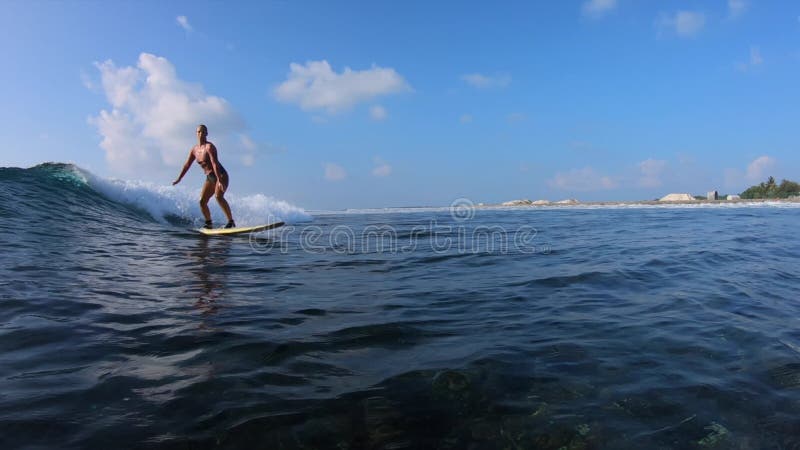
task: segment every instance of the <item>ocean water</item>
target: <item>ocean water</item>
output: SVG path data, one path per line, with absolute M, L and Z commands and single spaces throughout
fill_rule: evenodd
M 70 165 L 48 164 L 29 169 L 0 169 L 0 448 L 162 448 L 367 449 L 800 448 L 800 242 L 797 235 L 800 208 L 778 204 L 711 207 L 472 209 L 465 203 L 456 208 L 311 213 L 265 196 L 236 199 L 232 205 L 248 223 L 278 218 L 290 222 L 285 228 L 250 236 L 208 239 L 189 230 L 200 215 L 188 194 L 140 183 L 103 180 Z

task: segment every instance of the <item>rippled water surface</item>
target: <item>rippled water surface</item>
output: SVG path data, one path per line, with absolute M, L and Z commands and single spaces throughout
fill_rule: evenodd
M 9 448 L 421 448 L 800 448 L 800 306 L 797 302 L 800 250 L 796 233 L 800 209 L 778 207 L 482 210 L 463 220 L 444 211 L 373 214 L 326 214 L 260 237 L 204 238 L 181 226 L 163 224 L 80 188 L 50 204 L 33 187 L 5 180 L 2 201 L 0 295 L 0 448 Z

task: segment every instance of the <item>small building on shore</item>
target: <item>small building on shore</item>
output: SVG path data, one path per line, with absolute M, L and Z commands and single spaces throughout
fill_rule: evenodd
M 664 202 L 671 202 L 690 201 L 694 201 L 695 199 L 691 194 L 685 193 L 671 193 L 659 199 L 659 201 Z
M 518 199 L 520 200 L 515 200 L 504 202 L 500 205 L 503 206 L 524 206 L 531 205 L 532 201 L 528 199 Z
M 709 191 L 707 194 L 707 200 L 713 200 L 715 201 L 719 199 L 719 196 L 718 191 L 714 190 L 715 191 Z
M 727 195 L 726 200 L 730 201 L 739 200 L 741 199 L 739 195 Z

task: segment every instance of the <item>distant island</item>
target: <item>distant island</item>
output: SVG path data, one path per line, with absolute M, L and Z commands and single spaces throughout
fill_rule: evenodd
M 770 176 L 767 181 L 751 187 L 740 194 L 741 199 L 783 199 L 800 196 L 800 185 L 796 182 L 783 179 L 780 184 L 776 184 L 774 177 Z
M 719 195 L 717 191 L 710 191 L 704 196 L 681 193 L 671 193 L 655 200 L 629 201 L 604 201 L 582 202 L 575 199 L 567 199 L 558 201 L 521 199 L 504 202 L 498 205 L 479 204 L 478 206 L 557 206 L 580 205 L 624 205 L 676 203 L 694 203 L 751 201 L 772 201 L 776 200 L 792 202 L 800 202 L 800 183 L 783 179 L 779 185 L 771 175 L 765 182 L 752 186 L 739 194 Z

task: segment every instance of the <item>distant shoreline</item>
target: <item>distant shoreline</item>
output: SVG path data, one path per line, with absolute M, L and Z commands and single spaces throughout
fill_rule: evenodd
M 681 205 L 714 205 L 737 204 L 768 203 L 800 203 L 800 197 L 782 199 L 744 199 L 726 200 L 722 199 L 718 200 L 689 200 L 671 201 L 649 200 L 621 201 L 559 201 L 549 202 L 538 201 L 529 203 L 525 200 L 518 200 L 494 204 L 488 204 L 480 203 L 474 206 L 481 208 L 516 207 L 527 207 L 533 208 L 542 207 L 564 207 L 587 206 L 658 206 Z
M 410 212 L 423 211 L 442 211 L 459 207 L 489 210 L 498 209 L 547 209 L 562 208 L 567 209 L 571 208 L 638 207 L 663 207 L 667 208 L 676 206 L 697 207 L 716 206 L 723 207 L 727 205 L 734 207 L 738 206 L 745 207 L 749 205 L 768 204 L 785 204 L 800 205 L 800 198 L 791 198 L 787 199 L 755 199 L 721 200 L 666 201 L 650 200 L 626 201 L 593 201 L 565 203 L 552 202 L 537 204 L 507 204 L 511 202 L 499 203 L 474 203 L 445 206 L 411 206 L 364 208 L 351 208 L 340 210 L 307 210 L 306 212 L 312 215 L 337 214 L 344 213 L 393 213 L 406 211 Z

